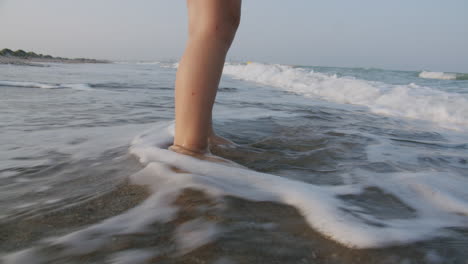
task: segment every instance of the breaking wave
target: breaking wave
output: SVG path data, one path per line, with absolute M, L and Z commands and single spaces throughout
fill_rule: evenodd
M 420 78 L 431 79 L 450 80 L 468 80 L 468 74 L 447 73 L 443 72 L 436 72 L 422 71 L 419 75 Z
M 281 65 L 270 65 L 258 63 L 250 63 L 246 64 L 226 64 L 223 72 L 235 78 L 270 86 L 312 98 L 325 100 L 338 103 L 358 105 L 368 107 L 372 112 L 389 116 L 401 117 L 434 122 L 443 127 L 453 129 L 468 128 L 468 97 L 457 93 L 450 93 L 427 87 L 420 86 L 412 83 L 407 85 L 392 85 L 380 82 L 375 82 L 357 79 L 352 77 L 340 77 L 312 71 L 307 69 Z

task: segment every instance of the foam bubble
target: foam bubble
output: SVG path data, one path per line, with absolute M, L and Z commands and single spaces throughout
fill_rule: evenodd
M 225 64 L 224 73 L 243 80 L 250 81 L 274 87 L 312 98 L 322 99 L 338 103 L 366 106 L 374 113 L 391 116 L 430 121 L 446 128 L 455 129 L 468 129 L 468 98 L 464 95 L 453 93 L 449 93 L 414 84 L 404 85 L 389 85 L 384 83 L 361 80 L 349 77 L 339 77 L 311 71 L 305 69 L 282 65 L 269 65 L 257 63 L 247 64 Z

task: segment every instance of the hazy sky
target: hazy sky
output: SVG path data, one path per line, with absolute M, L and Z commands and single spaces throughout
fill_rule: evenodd
M 468 72 L 468 0 L 331 0 L 322 1 L 308 0 L 244 0 L 241 26 L 229 56 L 230 60 L 309 65 L 359 67 L 376 67 L 380 68 Z M 186 17 L 185 0 L 0 0 L 0 48 L 22 49 L 59 56 L 76 57 L 87 57 L 120 60 L 146 60 L 177 59 L 182 53 L 186 36 Z

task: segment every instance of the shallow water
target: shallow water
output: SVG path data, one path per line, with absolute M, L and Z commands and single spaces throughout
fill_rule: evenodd
M 231 147 L 213 147 L 213 153 L 240 164 L 242 168 L 193 160 L 164 150 L 171 138 L 171 121 L 173 117 L 173 84 L 176 70 L 174 64 L 161 62 L 149 64 L 132 63 L 67 65 L 51 64 L 47 67 L 0 66 L 0 249 L 5 263 L 373 263 L 467 263 L 468 224 L 468 81 L 412 72 L 360 69 L 230 63 L 226 65 L 215 108 L 214 121 L 218 133 L 237 143 Z

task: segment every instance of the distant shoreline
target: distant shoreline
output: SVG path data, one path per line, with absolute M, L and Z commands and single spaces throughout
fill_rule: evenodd
M 69 64 L 88 63 L 111 63 L 111 61 L 104 60 L 100 60 L 84 58 L 70 58 L 54 57 L 49 55 L 37 54 L 33 52 L 26 52 L 22 50 L 13 51 L 9 49 L 0 50 L 0 64 L 5 64 L 25 66 L 33 66 L 42 67 L 47 66 L 42 63 L 65 63 Z

